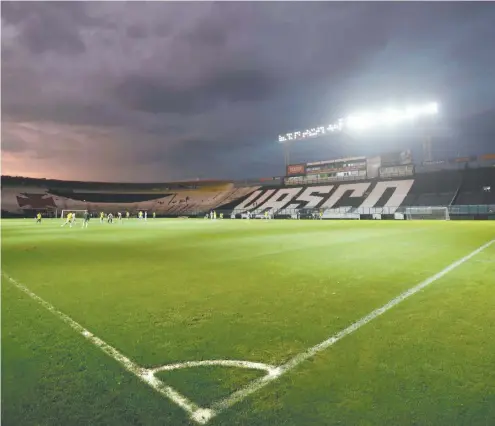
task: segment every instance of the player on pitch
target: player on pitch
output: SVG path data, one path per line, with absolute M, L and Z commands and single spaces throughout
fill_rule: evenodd
M 83 214 L 83 222 L 82 226 L 83 228 L 87 228 L 89 224 L 89 221 L 91 216 L 88 211 L 89 210 L 85 210 Z
M 69 224 L 70 229 L 72 226 L 72 215 L 74 215 L 70 212 L 68 212 L 66 217 L 66 221 L 61 226 L 63 227 L 68 224 Z

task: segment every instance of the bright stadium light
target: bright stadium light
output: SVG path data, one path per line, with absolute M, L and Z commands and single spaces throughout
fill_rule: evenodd
M 365 130 L 373 127 L 377 125 L 378 120 L 376 115 L 367 113 L 365 114 L 360 114 L 348 116 L 345 120 L 345 127 L 352 130 Z
M 386 109 L 381 116 L 381 120 L 384 124 L 388 125 L 392 125 L 400 122 L 403 121 L 408 118 L 408 117 L 405 111 L 401 111 L 392 109 Z
M 391 108 L 380 111 L 355 114 L 350 115 L 345 118 L 340 118 L 334 123 L 324 126 L 319 126 L 301 131 L 297 131 L 279 135 L 278 140 L 283 143 L 318 137 L 323 135 L 342 132 L 347 130 L 354 131 L 364 131 L 384 127 L 394 126 L 406 122 L 410 122 L 426 116 L 432 116 L 438 114 L 439 106 L 435 101 L 424 105 L 411 106 L 401 109 L 393 109 Z
M 426 106 L 424 111 L 426 115 L 433 115 L 438 114 L 438 105 L 436 102 L 432 102 Z

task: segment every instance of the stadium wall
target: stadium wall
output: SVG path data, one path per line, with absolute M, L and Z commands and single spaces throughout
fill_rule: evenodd
M 128 211 L 133 215 L 142 210 L 154 212 L 159 216 L 201 216 L 214 209 L 227 215 L 244 213 L 248 211 L 258 214 L 267 211 L 280 216 L 293 214 L 296 210 L 303 212 L 325 210 L 338 213 L 346 212 L 364 215 L 381 214 L 392 215 L 397 212 L 402 212 L 407 206 L 441 206 L 458 207 L 456 214 L 461 215 L 461 210 L 469 216 L 488 213 L 495 208 L 495 167 L 475 169 L 445 170 L 427 173 L 418 173 L 413 176 L 395 176 L 347 181 L 319 182 L 287 185 L 279 178 L 260 181 L 250 181 L 249 185 L 236 185 L 232 183 L 219 183 L 192 189 L 174 189 L 166 184 L 157 188 L 157 184 L 139 185 L 131 189 L 122 184 L 105 184 L 100 187 L 91 182 L 86 188 L 83 183 L 73 186 L 70 182 L 57 184 L 56 188 L 45 187 L 43 180 L 36 186 L 31 180 L 28 185 L 8 185 L 2 187 L 2 217 L 16 216 L 33 217 L 38 210 L 50 214 L 64 210 L 88 210 L 94 213 L 101 212 L 112 213 Z M 458 206 L 478 206 L 465 210 Z

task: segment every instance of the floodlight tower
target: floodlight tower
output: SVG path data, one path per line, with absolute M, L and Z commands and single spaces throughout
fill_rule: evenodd
M 423 128 L 425 131 L 422 143 L 423 161 L 428 161 L 428 162 L 433 160 L 432 148 L 433 144 L 433 139 L 432 134 L 434 129 L 438 130 L 437 126 L 437 122 L 434 120 L 437 118 L 438 110 L 437 110 L 432 114 L 430 115 L 429 120 L 426 121 Z
M 290 163 L 290 147 L 291 141 L 287 141 L 287 142 L 283 144 L 284 152 L 284 161 L 285 167 L 287 170 L 287 167 Z
M 341 118 L 334 123 L 329 125 L 316 127 L 304 130 L 287 133 L 279 135 L 278 140 L 284 146 L 284 161 L 286 168 L 290 163 L 290 148 L 292 143 L 306 139 L 314 138 L 326 135 L 337 133 L 345 134 L 352 138 L 355 138 L 350 133 L 359 133 L 380 128 L 390 128 L 403 123 L 413 123 L 417 120 L 426 117 L 435 117 L 438 113 L 438 104 L 433 102 L 425 105 L 408 107 L 400 110 L 394 109 L 386 109 L 382 111 L 357 114 L 351 115 L 345 118 Z M 422 144 L 424 160 L 428 161 L 432 159 L 432 138 L 429 136 L 424 139 Z
M 431 135 L 427 134 L 423 141 L 423 160 L 426 161 L 432 161 L 432 139 Z

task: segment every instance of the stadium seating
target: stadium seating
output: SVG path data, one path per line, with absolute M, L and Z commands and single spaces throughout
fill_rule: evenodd
M 429 173 L 417 174 L 415 177 L 415 183 L 411 189 L 403 204 L 406 206 L 447 206 L 451 204 L 459 187 L 461 180 L 460 172 L 456 170 L 448 170 L 446 171 L 438 171 Z
M 474 169 L 434 171 L 404 178 L 342 182 L 330 182 L 314 186 L 306 185 L 260 185 L 248 184 L 241 186 L 226 182 L 198 182 L 171 184 L 126 184 L 67 182 L 20 178 L 2 179 L 2 215 L 20 215 L 31 216 L 37 211 L 83 210 L 111 212 L 128 211 L 133 214 L 140 210 L 154 211 L 161 216 L 200 215 L 214 209 L 224 212 L 271 209 L 277 210 L 288 209 L 317 208 L 351 210 L 362 214 L 371 213 L 391 213 L 403 210 L 407 206 L 495 205 L 495 167 Z
M 463 172 L 462 182 L 454 204 L 459 205 L 484 205 L 495 204 L 495 168 L 486 168 L 484 169 L 468 169 Z

